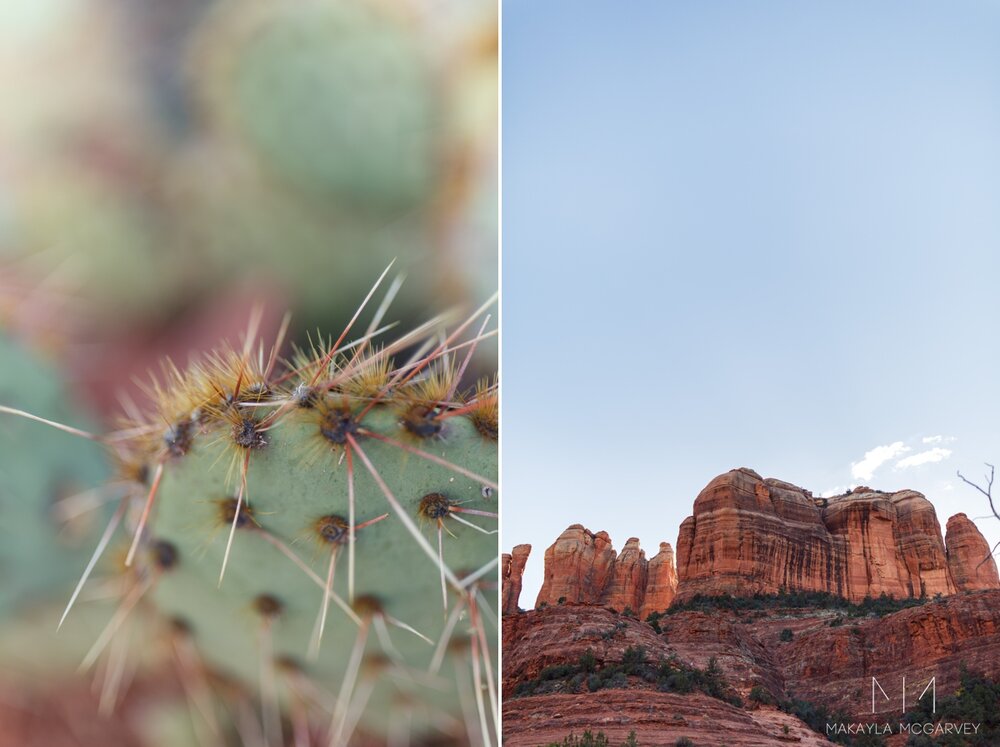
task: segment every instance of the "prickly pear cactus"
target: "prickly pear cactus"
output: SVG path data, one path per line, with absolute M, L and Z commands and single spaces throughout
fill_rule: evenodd
M 475 340 L 459 343 L 455 334 L 436 344 L 429 326 L 377 350 L 367 338 L 353 345 L 320 345 L 282 369 L 251 338 L 242 352 L 226 348 L 183 371 L 169 367 L 166 381 L 155 385 L 156 414 L 122 429 L 133 464 L 145 479 L 132 516 L 131 588 L 123 598 L 123 608 L 148 598 L 194 648 L 206 670 L 255 691 L 260 707 L 260 730 L 267 745 L 283 744 L 286 716 L 297 735 L 313 735 L 316 744 L 347 744 L 360 732 L 382 738 L 399 733 L 492 743 L 496 707 L 495 592 L 497 584 L 497 397 L 495 384 L 460 393 L 459 355 L 474 348 Z M 397 368 L 391 354 L 426 340 L 426 353 Z
M 110 469 L 106 455 L 97 444 L 86 442 L 65 433 L 54 434 L 42 424 L 18 418 L 0 417 L 0 615 L 36 602 L 63 601 L 91 551 L 102 510 L 92 508 L 94 496 L 86 493 L 106 481 Z M 71 402 L 56 369 L 42 362 L 6 335 L 0 334 L 0 404 L 77 427 L 89 427 L 87 420 Z
M 415 40 L 415 34 L 374 3 L 363 0 L 308 0 L 293 3 L 241 2 L 225 4 L 205 27 L 195 58 L 199 77 L 203 81 L 205 103 L 211 119 L 244 140 L 266 170 L 288 184 L 320 198 L 378 209 L 410 207 L 430 193 L 436 166 L 439 104 L 427 59 Z

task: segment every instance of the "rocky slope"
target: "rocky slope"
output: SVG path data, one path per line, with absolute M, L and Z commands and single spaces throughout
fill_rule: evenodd
M 696 745 L 726 745 L 730 747 L 755 747 L 793 743 L 806 747 L 830 744 L 793 716 L 770 707 L 748 709 L 696 692 L 685 694 L 660 692 L 637 677 L 630 677 L 626 686 L 592 692 L 560 692 L 517 697 L 518 685 L 538 677 L 545 667 L 574 664 L 588 651 L 593 654 L 596 667 L 621 662 L 627 648 L 642 646 L 651 662 L 675 653 L 667 640 L 648 625 L 618 615 L 602 607 L 563 605 L 503 617 L 503 744 L 515 747 L 533 747 L 563 740 L 570 732 L 579 736 L 586 730 L 604 732 L 612 744 L 621 744 L 633 729 L 640 745 L 674 745 L 679 738 L 688 737 Z
M 843 712 L 853 723 L 897 718 L 902 706 L 902 676 L 906 676 L 907 703 L 914 704 L 930 678 L 935 676 L 938 698 L 956 691 L 961 666 L 1000 678 L 1000 590 L 965 592 L 879 617 L 847 617 L 845 611 L 818 609 L 689 610 L 666 615 L 659 622 L 662 634 L 647 624 L 597 606 L 563 605 L 503 617 L 504 744 L 538 746 L 587 729 L 604 731 L 615 745 L 635 729 L 640 745 L 671 745 L 684 735 L 700 747 L 787 744 L 814 745 L 830 743 L 789 714 L 748 697 L 756 685 L 780 701 L 792 697 Z M 598 667 L 623 661 L 626 649 L 642 646 L 649 661 L 672 660 L 703 669 L 715 659 L 727 684 L 743 699 L 742 707 L 699 693 L 658 692 L 657 686 L 634 676 L 615 686 L 589 693 L 587 685 L 574 689 L 569 679 L 549 685 L 545 694 L 517 695 L 523 683 L 537 680 L 547 667 L 576 664 L 590 650 Z M 875 717 L 871 713 L 871 679 L 874 675 L 891 698 L 877 698 Z
M 751 710 L 742 709 L 700 694 L 684 695 L 646 691 L 616 690 L 602 692 L 599 697 L 589 694 L 542 695 L 505 701 L 503 708 L 503 744 L 507 747 L 535 747 L 561 741 L 570 734 L 581 736 L 585 730 L 604 733 L 612 745 L 621 745 L 633 730 L 640 746 L 675 745 L 683 736 L 699 747 L 722 745 L 726 747 L 767 747 L 771 745 L 797 745 L 801 747 L 829 747 L 832 743 L 813 731 L 795 717 L 767 707 Z

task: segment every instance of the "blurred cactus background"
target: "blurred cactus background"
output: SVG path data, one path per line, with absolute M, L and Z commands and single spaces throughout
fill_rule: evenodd
M 407 280 L 395 304 L 397 317 L 414 318 L 449 305 L 476 304 L 495 290 L 497 281 L 497 7 L 488 1 L 372 0 L 227 1 L 73 0 L 14 0 L 0 7 L 0 86 L 6 103 L 0 116 L 0 266 L 24 286 L 39 285 L 82 301 L 47 342 L 58 343 L 99 405 L 113 405 L 115 386 L 149 367 L 147 347 L 185 349 L 199 330 L 227 329 L 253 300 L 265 299 L 274 319 L 290 308 L 301 330 L 337 322 L 358 302 L 356 289 L 367 287 L 391 259 Z
M 385 267 L 395 259 L 391 276 L 406 276 L 388 319 L 411 327 L 448 308 L 475 309 L 497 289 L 498 8 L 491 0 L 11 0 L 0 4 L 0 322 L 0 403 L 92 432 L 108 432 L 133 401 L 144 406 L 139 386 L 167 355 L 180 363 L 245 329 L 253 308 L 263 306 L 260 335 L 272 340 L 287 310 L 292 313 L 293 342 L 308 346 L 307 331 L 339 331 Z M 111 614 L 120 591 L 100 573 L 115 563 L 113 547 L 98 566 L 75 624 L 55 633 L 61 612 L 120 495 L 105 480 L 119 468 L 98 446 L 23 420 L 0 418 L 0 745 L 88 745 L 167 747 L 199 743 L 189 717 L 190 694 L 176 674 L 176 649 L 151 644 L 171 637 L 159 623 L 113 645 L 110 656 L 128 657 L 113 696 L 75 670 Z M 485 345 L 467 372 L 471 381 L 494 370 L 495 356 Z

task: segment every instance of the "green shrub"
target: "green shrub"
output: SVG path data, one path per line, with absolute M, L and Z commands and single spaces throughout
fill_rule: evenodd
M 564 738 L 562 742 L 551 742 L 545 747 L 610 747 L 610 743 L 604 732 L 599 732 L 595 735 L 588 730 L 583 733 L 582 737 L 577 737 L 572 734 Z M 634 729 L 622 744 L 621 747 L 640 747 Z
M 657 612 L 653 612 L 648 615 L 646 619 L 646 623 L 650 625 L 659 635 L 663 632 L 659 624 L 659 620 L 663 617 L 663 613 Z
M 867 597 L 859 603 L 853 603 L 846 599 L 830 593 L 817 591 L 809 592 L 805 591 L 791 592 L 783 591 L 777 594 L 757 594 L 750 596 L 735 596 L 727 594 L 714 596 L 698 594 L 686 601 L 673 604 L 664 614 L 670 615 L 689 610 L 706 611 L 721 609 L 737 612 L 781 608 L 808 608 L 845 610 L 850 617 L 882 616 L 904 609 L 921 605 L 929 601 L 928 597 L 912 598 L 896 598 L 883 594 L 876 598 Z
M 961 741 L 954 741 L 960 738 L 955 735 L 950 735 L 923 742 L 912 736 L 906 747 L 921 747 L 925 745 L 937 747 L 955 747 L 959 745 L 973 747 L 994 747 L 1000 743 L 1000 710 L 997 706 L 1000 701 L 1000 680 L 992 680 L 979 673 L 971 672 L 962 664 L 959 687 L 953 695 L 938 697 L 936 704 L 936 711 L 932 710 L 931 698 L 924 698 L 903 717 L 910 724 L 932 721 L 977 723 L 982 725 L 977 733 L 960 737 Z
M 582 737 L 577 737 L 572 733 L 565 738 L 560 742 L 554 742 L 550 743 L 545 747 L 609 747 L 609 743 L 607 738 L 603 732 L 598 732 L 596 736 L 588 730 L 583 733 Z
M 789 628 L 785 628 L 781 630 L 780 637 L 781 642 L 789 642 L 793 640 L 793 631 Z
M 773 697 L 769 691 L 760 685 L 754 685 L 751 690 L 747 698 L 752 702 L 768 705 L 777 705 L 777 700 Z
M 639 674 L 638 668 L 646 662 L 646 655 L 645 648 L 640 645 L 635 647 L 628 647 L 623 654 L 622 664 L 627 674 Z

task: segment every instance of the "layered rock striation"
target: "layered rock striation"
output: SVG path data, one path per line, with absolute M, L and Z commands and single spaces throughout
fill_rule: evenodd
M 774 593 L 781 591 L 826 591 L 857 602 L 868 596 L 916 597 L 953 594 L 958 591 L 999 587 L 995 566 L 982 535 L 968 519 L 955 522 L 954 549 L 946 550 L 934 508 L 922 494 L 910 490 L 888 493 L 861 487 L 837 498 L 817 498 L 802 488 L 774 479 L 766 479 L 746 468 L 731 471 L 713 479 L 696 498 L 693 515 L 681 524 L 677 547 L 678 599 L 685 600 L 695 595 Z M 983 563 L 973 571 L 972 556 Z
M 798 608 L 684 610 L 659 619 L 662 635 L 646 623 L 623 617 L 598 606 L 556 606 L 505 617 L 502 624 L 503 670 L 502 676 L 504 744 L 532 746 L 560 740 L 569 733 L 601 729 L 618 744 L 634 729 L 640 744 L 672 744 L 685 735 L 701 745 L 735 745 L 830 744 L 801 722 L 771 706 L 756 705 L 751 693 L 759 687 L 779 701 L 794 697 L 845 714 L 848 721 L 864 723 L 898 719 L 903 710 L 903 691 L 910 708 L 918 702 L 932 676 L 936 681 L 936 698 L 956 692 L 965 669 L 1000 679 L 1000 589 L 954 595 L 876 617 L 853 618 L 838 610 Z M 698 693 L 659 692 L 659 686 L 635 674 L 593 693 L 586 684 L 573 685 L 572 674 L 588 654 L 594 669 L 621 663 L 630 649 L 643 651 L 647 662 L 676 661 L 704 670 L 715 663 L 723 682 L 744 700 L 741 707 Z M 563 682 L 527 696 L 519 688 L 561 665 L 570 668 Z M 872 707 L 872 676 L 884 690 Z M 790 641 L 782 633 L 794 631 Z
M 665 610 L 673 600 L 677 584 L 672 547 L 667 543 L 661 543 L 659 553 L 649 561 L 636 538 L 628 539 L 620 555 L 616 552 L 606 531 L 594 533 L 576 523 L 567 528 L 545 553 L 545 567 L 543 584 L 535 605 L 582 604 L 598 605 L 621 611 L 629 609 L 644 616 L 651 612 Z

